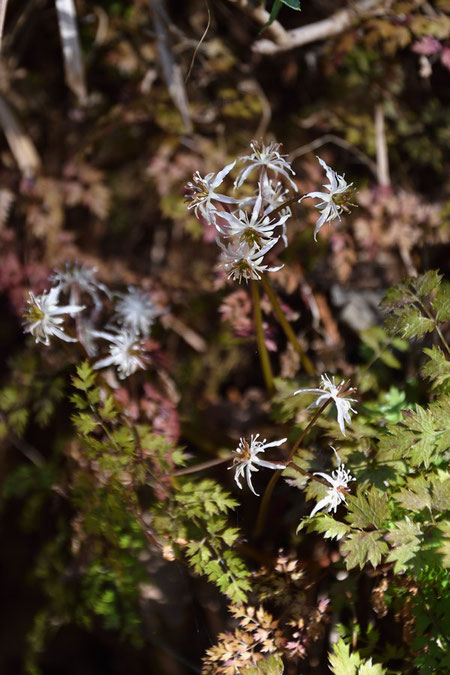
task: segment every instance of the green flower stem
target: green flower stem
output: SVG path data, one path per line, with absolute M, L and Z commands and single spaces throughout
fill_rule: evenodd
M 311 375 L 315 374 L 315 369 L 310 359 L 304 352 L 298 340 L 292 327 L 286 318 L 276 294 L 267 278 L 263 275 L 262 282 L 264 289 L 268 296 L 276 316 L 287 338 L 296 352 L 299 356 L 302 365 L 307 374 Z
M 256 538 L 260 536 L 263 530 L 266 521 L 269 503 L 274 489 L 284 469 L 280 469 L 275 471 L 267 486 L 261 501 L 254 531 L 254 535 Z M 332 401 L 331 397 L 320 407 L 307 426 L 294 444 L 286 460 L 286 464 L 289 465 L 300 445 L 318 418 L 326 408 Z
M 261 365 L 267 390 L 271 396 L 274 392 L 274 387 L 272 370 L 268 353 L 264 338 L 259 290 L 257 282 L 252 278 L 251 283 L 253 305 L 254 319 L 257 342 Z

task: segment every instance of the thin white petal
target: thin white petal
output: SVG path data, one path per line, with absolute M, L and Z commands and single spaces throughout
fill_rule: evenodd
M 328 495 L 321 500 L 320 500 L 311 512 L 309 517 L 312 517 L 319 511 L 330 504 L 330 496 Z
M 226 166 L 222 170 L 218 172 L 215 178 L 212 183 L 212 187 L 217 187 L 222 183 L 224 179 L 230 172 L 234 167 L 236 163 L 236 160 L 230 164 Z

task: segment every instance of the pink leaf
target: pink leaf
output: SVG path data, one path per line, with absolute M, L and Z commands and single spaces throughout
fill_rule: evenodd
M 445 46 L 442 50 L 440 57 L 441 62 L 449 71 L 450 69 L 450 48 L 446 47 Z
M 412 50 L 416 53 L 422 55 L 428 56 L 439 52 L 443 48 L 440 42 L 434 38 L 430 36 L 423 37 L 412 46 Z

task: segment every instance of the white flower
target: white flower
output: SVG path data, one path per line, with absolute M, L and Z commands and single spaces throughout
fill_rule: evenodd
M 264 247 L 260 248 L 255 244 L 251 247 L 245 242 L 240 243 L 237 247 L 230 244 L 227 247 L 217 239 L 216 240 L 222 251 L 220 264 L 228 273 L 228 278 L 241 282 L 243 278 L 247 281 L 250 279 L 260 280 L 263 272 L 267 271 L 274 272 L 281 269 L 283 265 L 271 268 L 263 264 L 264 255 L 277 243 L 278 239 L 270 240 Z
M 117 367 L 119 378 L 124 379 L 134 373 L 138 368 L 145 369 L 145 362 L 143 341 L 138 338 L 135 333 L 125 329 L 121 329 L 111 333 L 100 331 L 91 331 L 91 336 L 107 340 L 112 344 L 109 347 L 110 355 L 96 362 L 93 366 L 94 369 L 104 368 L 113 365 Z
M 98 354 L 98 350 L 94 334 L 96 330 L 95 326 L 91 318 L 88 318 L 81 316 L 77 326 L 77 330 L 80 342 L 83 346 L 86 352 L 89 357 L 93 357 Z
M 317 240 L 317 234 L 324 223 L 334 221 L 337 217 L 340 221 L 340 214 L 345 210 L 338 196 L 347 191 L 354 183 L 347 184 L 343 176 L 339 175 L 334 171 L 319 157 L 317 157 L 319 162 L 326 172 L 327 179 L 329 180 L 329 184 L 324 186 L 329 192 L 312 192 L 308 193 L 301 198 L 299 202 L 308 197 L 321 199 L 322 201 L 314 206 L 322 213 L 317 221 L 314 232 L 314 239 Z
M 292 169 L 290 163 L 285 159 L 286 155 L 280 155 L 279 151 L 281 144 L 273 142 L 266 146 L 265 144 L 257 141 L 252 141 L 250 145 L 253 151 L 250 155 L 239 158 L 249 164 L 239 172 L 234 184 L 235 189 L 239 188 L 244 182 L 252 171 L 258 167 L 264 167 L 269 170 L 272 170 L 276 175 L 281 174 L 287 179 L 296 192 L 297 187 L 290 177 L 288 172 L 294 175 L 296 174 Z
M 73 314 L 83 310 L 84 306 L 72 305 L 62 306 L 58 305 L 60 289 L 54 286 L 49 292 L 45 292 L 36 297 L 31 291 L 29 292 L 28 309 L 25 315 L 25 320 L 24 331 L 32 334 L 35 338 L 36 343 L 40 342 L 48 346 L 50 343 L 50 337 L 55 336 L 67 342 L 77 342 L 77 339 L 68 336 L 61 325 L 64 320 L 61 315 L 68 314 Z
M 137 335 L 148 337 L 150 333 L 150 329 L 155 319 L 165 312 L 157 309 L 146 292 L 140 290 L 130 285 L 127 293 L 117 293 L 119 299 L 115 306 L 116 311 L 115 318 L 120 325 L 124 325 Z
M 79 300 L 80 292 L 84 292 L 90 295 L 97 309 L 101 309 L 102 305 L 98 292 L 100 290 L 110 297 L 110 293 L 109 289 L 95 278 L 97 270 L 96 266 L 91 268 L 76 262 L 66 262 L 65 266 L 65 270 L 55 270 L 51 277 L 52 281 L 58 286 L 61 291 L 70 293 L 69 301 L 71 305 L 76 304 Z
M 343 502 L 346 503 L 346 493 L 349 482 L 356 480 L 351 474 L 349 470 L 345 470 L 345 465 L 341 461 L 334 447 L 331 446 L 336 455 L 338 464 L 337 470 L 332 471 L 331 475 L 325 473 L 317 472 L 313 474 L 321 477 L 327 481 L 330 485 L 327 495 L 321 500 L 317 504 L 311 512 L 310 517 L 312 517 L 320 510 L 325 508 L 327 512 L 336 512 L 338 505 Z
M 219 227 L 216 228 L 223 234 L 228 237 L 237 237 L 251 245 L 252 243 L 265 244 L 273 237 L 275 228 L 279 226 L 283 226 L 288 218 L 290 214 L 278 215 L 278 221 L 275 219 L 271 220 L 269 215 L 262 213 L 262 209 L 263 199 L 261 193 L 258 193 L 250 216 L 240 208 L 238 214 L 232 213 L 225 213 L 221 214 L 228 224 L 228 228 L 225 232 Z
M 350 411 L 356 414 L 356 412 L 351 406 L 351 402 L 356 402 L 356 399 L 346 398 L 345 394 L 342 390 L 343 381 L 338 385 L 336 385 L 334 375 L 331 379 L 325 374 L 321 376 L 322 383 L 321 388 L 305 389 L 301 389 L 294 392 L 294 395 L 307 392 L 318 393 L 319 397 L 307 407 L 318 407 L 330 399 L 334 401 L 337 411 L 337 420 L 342 434 L 345 436 L 345 423 L 350 424 L 351 420 L 350 415 Z
M 265 209 L 265 214 L 268 214 L 275 209 L 276 209 L 289 199 L 289 192 L 280 181 L 275 182 L 266 176 L 264 176 L 261 182 L 261 192 L 263 197 Z M 292 212 L 289 206 L 287 206 L 280 212 L 291 216 Z
M 243 489 L 240 480 L 245 475 L 245 479 L 251 491 L 257 496 L 259 496 L 255 491 L 252 482 L 251 472 L 257 472 L 259 467 L 269 468 L 277 470 L 286 468 L 286 465 L 281 462 L 274 463 L 263 460 L 258 457 L 258 454 L 264 452 L 267 448 L 279 446 L 287 440 L 286 438 L 268 443 L 266 443 L 266 439 L 258 442 L 259 434 L 254 435 L 256 436 L 251 435 L 250 444 L 243 438 L 240 438 L 239 446 L 235 450 L 236 456 L 233 461 L 233 465 L 229 469 L 236 469 L 235 480 L 239 488 Z
M 197 170 L 193 177 L 193 182 L 189 182 L 187 186 L 189 193 L 188 197 L 193 202 L 187 206 L 188 210 L 193 208 L 197 217 L 200 215 L 204 217 L 208 225 L 215 224 L 216 220 L 217 209 L 212 203 L 213 200 L 229 204 L 235 204 L 239 202 L 236 199 L 222 194 L 216 193 L 216 189 L 220 186 L 224 179 L 235 166 L 236 161 L 234 161 L 216 174 L 211 173 L 202 178 Z

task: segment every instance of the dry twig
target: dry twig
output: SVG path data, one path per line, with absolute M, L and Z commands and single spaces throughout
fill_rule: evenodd
M 261 5 L 257 5 L 255 6 L 252 0 L 230 0 L 228 1 L 235 5 L 259 24 L 263 26 L 268 23 L 271 14 Z M 266 28 L 266 34 L 272 37 L 277 44 L 281 44 L 289 39 L 289 34 L 277 20 L 274 20 L 271 25 Z
M 77 24 L 76 9 L 73 0 L 55 0 L 60 34 L 63 51 L 65 71 L 67 84 L 73 92 L 81 105 L 85 105 L 87 100 L 87 92 L 80 44 Z
M 0 125 L 3 129 L 8 143 L 12 153 L 20 169 L 26 177 L 34 176 L 40 167 L 40 159 L 32 140 L 25 133 L 7 102 L 0 96 Z
M 359 2 L 353 3 L 349 7 L 336 12 L 328 18 L 321 21 L 316 22 L 287 31 L 283 30 L 282 34 L 279 30 L 276 36 L 272 33 L 274 41 L 266 39 L 262 39 L 255 42 L 252 47 L 253 51 L 263 54 L 274 54 L 278 52 L 286 51 L 312 42 L 325 39 L 339 34 L 352 25 L 352 24 L 357 17 L 366 13 L 382 3 L 384 0 L 360 0 Z M 257 20 L 257 16 L 253 17 Z
M 377 171 L 378 184 L 382 187 L 388 187 L 391 185 L 389 169 L 388 151 L 385 130 L 385 122 L 384 110 L 382 104 L 377 104 L 375 107 L 375 131 L 376 149 Z
M 1 51 L 2 41 L 3 31 L 7 5 L 8 0 L 0 0 L 0 49 Z

